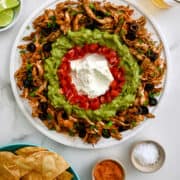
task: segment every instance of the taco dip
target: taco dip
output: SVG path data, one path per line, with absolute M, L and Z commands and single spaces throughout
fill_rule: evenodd
M 17 86 L 21 92 L 20 96 L 28 102 L 32 109 L 32 116 L 41 120 L 49 130 L 53 130 L 61 134 L 66 134 L 70 137 L 80 137 L 84 143 L 95 144 L 102 138 L 112 138 L 119 141 L 123 138 L 122 133 L 139 125 L 147 118 L 155 118 L 154 114 L 152 114 L 150 109 L 158 104 L 160 94 L 163 88 L 163 83 L 166 70 L 166 61 L 162 55 L 163 47 L 162 43 L 153 39 L 151 32 L 147 29 L 146 24 L 147 20 L 145 16 L 140 16 L 136 17 L 134 9 L 128 5 L 114 4 L 108 1 L 101 1 L 80 0 L 76 1 L 67 1 L 56 3 L 55 8 L 48 8 L 33 20 L 32 31 L 27 34 L 18 46 L 21 62 L 20 66 L 15 73 L 15 77 Z

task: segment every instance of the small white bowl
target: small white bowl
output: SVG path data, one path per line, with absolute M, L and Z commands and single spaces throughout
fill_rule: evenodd
M 14 16 L 12 22 L 8 25 L 4 27 L 0 27 L 0 32 L 10 29 L 19 19 L 19 18 L 21 15 L 23 7 L 23 0 L 19 0 L 20 3 L 18 8 L 15 9 Z
M 100 164 L 102 162 L 110 160 L 111 161 L 112 161 L 118 165 L 122 171 L 123 177 L 123 179 L 121 180 L 125 180 L 126 178 L 125 170 L 121 162 L 120 162 L 114 158 L 104 158 L 106 159 L 102 159 L 97 162 L 93 167 L 92 172 L 92 180 L 96 180 L 95 179 L 94 175 L 95 169 L 99 163 Z
M 141 172 L 146 173 L 151 173 L 156 171 L 160 169 L 163 165 L 165 161 L 165 152 L 163 147 L 158 143 L 154 141 L 150 140 L 145 140 L 147 141 L 141 141 L 137 143 L 136 142 L 131 151 L 131 152 L 130 156 L 132 165 L 138 170 Z M 159 157 L 158 160 L 155 164 L 149 165 L 148 166 L 142 165 L 138 162 L 134 156 L 134 151 L 138 146 L 142 144 L 147 144 L 145 143 L 149 144 L 148 143 L 154 144 L 157 148 L 159 153 Z

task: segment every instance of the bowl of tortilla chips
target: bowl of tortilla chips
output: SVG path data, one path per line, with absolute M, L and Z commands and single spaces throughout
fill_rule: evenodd
M 45 148 L 39 146 L 24 144 L 13 144 L 15 145 L 10 145 L 2 147 L 0 147 L 0 180 L 55 180 L 80 180 L 79 176 L 77 174 L 70 166 L 65 160 L 63 157 L 56 153 Z

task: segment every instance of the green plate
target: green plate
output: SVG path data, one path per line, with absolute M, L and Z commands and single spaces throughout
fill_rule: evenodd
M 14 153 L 15 151 L 21 148 L 31 146 L 37 146 L 39 145 L 24 144 L 11 144 L 13 145 L 9 145 L 1 147 L 0 146 L 0 151 L 9 151 Z M 80 178 L 76 172 L 71 166 L 68 170 L 69 172 L 73 174 L 74 177 L 73 180 L 80 180 Z M 40 145 L 39 147 L 41 147 Z

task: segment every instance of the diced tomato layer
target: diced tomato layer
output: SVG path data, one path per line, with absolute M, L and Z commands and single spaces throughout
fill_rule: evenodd
M 89 52 L 92 53 L 96 53 L 98 48 L 99 48 L 98 44 L 91 44 L 87 47 L 89 47 Z
M 94 99 L 90 101 L 90 108 L 93 110 L 99 109 L 100 105 L 100 103 L 99 98 L 94 98 Z
M 110 93 L 112 97 L 117 97 L 119 95 L 119 91 L 117 90 L 111 90 Z
M 61 64 L 58 69 L 57 74 L 59 78 L 61 88 L 63 93 L 69 102 L 74 105 L 78 105 L 81 108 L 88 110 L 88 109 L 95 110 L 100 108 L 101 104 L 108 103 L 109 103 L 116 97 L 120 94 L 123 86 L 125 82 L 124 69 L 118 67 L 120 60 L 120 59 L 117 53 L 112 49 L 104 46 L 100 46 L 99 44 L 87 44 L 82 47 L 78 46 L 77 46 L 69 50 L 64 56 L 61 61 Z M 111 83 L 109 89 L 105 94 L 95 98 L 90 98 L 86 95 L 84 95 L 78 94 L 78 92 L 75 86 L 72 82 L 72 79 L 70 75 L 70 61 L 71 61 L 82 58 L 87 54 L 91 54 L 89 53 L 96 53 L 104 56 L 107 60 L 109 64 L 110 70 L 114 78 L 114 79 Z
M 80 107 L 86 110 L 88 110 L 90 107 L 89 101 L 82 102 L 82 100 L 79 105 Z
M 106 99 L 104 95 L 100 96 L 99 100 L 100 98 L 100 103 L 102 104 L 106 103 Z
M 76 53 L 75 48 L 74 48 L 70 50 L 66 53 L 65 58 L 69 59 L 73 59 L 75 57 Z

